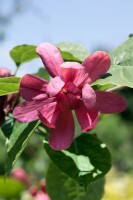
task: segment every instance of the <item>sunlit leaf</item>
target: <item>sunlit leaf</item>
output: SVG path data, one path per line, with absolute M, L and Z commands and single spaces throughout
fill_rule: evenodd
M 32 45 L 22 44 L 24 45 L 20 45 L 15 47 L 10 51 L 10 55 L 12 59 L 13 59 L 17 66 L 21 65 L 23 63 L 28 62 L 36 58 L 38 58 L 38 55 L 36 53 L 36 46 Z
M 119 86 L 119 85 L 121 86 L 125 86 L 133 88 L 133 67 L 129 66 L 125 66 L 115 65 L 117 66 L 112 66 L 112 68 L 107 72 L 110 74 L 107 78 L 101 79 L 98 80 L 91 84 L 94 85 L 100 85 L 113 84 Z
M 3 199 L 7 198 L 5 199 L 10 198 L 8 199 L 14 198 L 18 198 L 18 200 L 21 193 L 25 188 L 25 186 L 19 181 L 12 178 L 7 177 L 6 179 L 2 176 L 0 176 L 0 198 L 5 198 Z
M 19 91 L 19 87 L 20 79 L 22 78 L 16 77 L 7 77 L 5 78 L 0 78 L 0 96 L 6 95 L 8 94 L 15 93 Z
M 83 46 L 80 44 L 69 42 L 60 42 L 62 43 L 58 43 L 57 46 L 61 52 L 62 55 L 65 61 L 72 61 L 83 62 L 85 59 L 86 58 L 88 57 L 89 53 L 87 49 Z
M 92 85 L 102 85 L 113 84 L 117 86 L 125 86 L 133 88 L 133 37 L 130 37 L 129 39 L 117 48 L 115 49 L 110 53 L 111 61 L 112 64 L 109 71 L 106 73 L 110 76 L 105 76 L 105 77 L 94 82 Z
M 133 37 L 130 37 L 128 40 L 121 45 L 115 49 L 110 53 L 112 64 L 113 65 L 130 66 L 132 66 L 133 68 Z
M 98 139 L 94 136 L 89 134 L 82 134 L 80 137 L 76 138 L 70 148 L 66 150 L 59 151 L 55 151 L 49 147 L 49 146 L 46 142 L 44 145 L 46 151 L 51 159 L 60 170 L 61 170 L 69 176 L 77 181 L 85 187 L 91 182 L 92 182 L 104 176 L 109 170 L 111 166 L 111 157 L 109 152 L 105 144 L 104 144 Z

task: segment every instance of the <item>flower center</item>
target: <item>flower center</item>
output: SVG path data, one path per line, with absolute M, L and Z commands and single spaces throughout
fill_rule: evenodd
M 62 111 L 67 110 L 72 110 L 76 109 L 79 105 L 81 101 L 81 90 L 77 87 L 71 82 L 70 82 L 65 85 L 57 96 L 57 100 L 59 104 L 57 104 L 61 107 L 60 108 Z

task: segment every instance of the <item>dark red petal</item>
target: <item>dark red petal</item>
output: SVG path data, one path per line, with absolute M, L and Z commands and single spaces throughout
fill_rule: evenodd
M 27 74 L 23 76 L 20 83 L 20 90 L 19 88 L 20 93 L 25 100 L 29 101 L 34 100 L 43 99 L 47 98 L 46 90 L 48 82 L 47 81 L 42 79 L 39 77 L 28 74 Z
M 73 94 L 69 94 L 59 93 L 56 98 L 58 103 L 58 105 L 63 112 L 70 110 L 72 110 L 78 107 L 79 105 L 80 100 L 74 95 Z
M 65 87 L 67 92 L 72 94 L 76 95 L 81 93 L 81 91 L 78 87 L 77 88 L 73 82 L 68 82 Z
M 20 96 L 19 93 L 12 93 L 14 94 L 10 94 L 6 96 L 5 95 L 4 107 L 3 105 L 3 110 L 6 116 L 7 114 L 8 116 L 9 112 L 11 112 L 14 108 L 16 104 L 17 106 L 18 102 Z
M 44 105 L 53 101 L 55 100 L 51 98 L 52 99 L 48 99 L 44 101 L 26 101 L 16 106 L 13 112 L 13 115 L 16 120 L 22 122 L 29 122 L 37 120 L 39 118 L 38 115 L 38 109 L 43 107 Z
M 109 70 L 111 62 L 109 55 L 105 52 L 101 51 L 98 51 L 94 53 L 86 58 L 87 59 L 83 62 L 83 66 L 85 66 L 86 72 L 87 72 L 89 77 L 89 81 L 87 82 L 91 83 L 96 80 L 102 75 L 104 74 Z
M 82 105 L 76 109 L 75 110 L 76 115 L 79 123 L 83 132 L 86 132 L 94 128 L 98 122 L 98 117 L 99 119 L 100 112 L 99 112 L 94 109 L 93 109 L 89 111 L 87 109 L 84 104 L 80 104 Z
M 60 114 L 57 121 L 55 129 L 52 129 L 50 134 L 49 143 L 51 147 L 52 148 L 56 150 L 60 150 L 67 149 L 71 144 L 73 140 L 74 134 L 74 122 L 72 114 L 70 111 L 65 111 L 67 112 L 60 112 Z
M 43 123 L 50 128 L 55 128 L 55 125 L 59 115 L 60 111 L 59 107 L 57 106 L 57 102 L 51 102 L 53 103 L 49 103 L 45 105 L 40 109 L 38 109 L 38 112 L 39 118 L 42 122 Z
M 61 111 L 62 110 L 64 112 L 68 110 L 70 110 L 70 106 L 68 97 L 66 97 L 68 96 L 63 93 L 59 93 L 56 97 L 56 99 L 58 103 L 58 105 Z
M 102 113 L 117 113 L 121 112 L 125 110 L 127 104 L 126 103 L 125 99 L 121 96 L 115 93 L 100 91 L 95 91 L 96 93 L 96 109 L 100 111 Z

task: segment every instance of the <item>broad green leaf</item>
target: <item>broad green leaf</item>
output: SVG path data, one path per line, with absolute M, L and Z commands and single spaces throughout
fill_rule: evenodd
M 27 62 L 28 62 L 36 58 L 40 58 L 39 57 L 36 52 L 36 47 L 36 46 L 32 48 L 34 49 L 30 49 L 30 50 L 23 53 L 21 59 L 21 64 Z
M 117 48 L 110 53 L 112 64 L 113 65 L 129 66 L 133 66 L 133 37 L 130 37 L 129 39 Z
M 111 52 L 110 54 L 112 65 L 110 68 L 110 70 L 108 72 L 109 76 L 103 79 L 100 79 L 94 82 L 92 85 L 102 85 L 113 84 L 119 86 L 125 86 L 133 88 L 133 37 L 130 37 L 127 41 Z
M 5 116 L 5 122 L 1 127 L 2 130 L 4 135 L 5 135 L 6 138 L 9 138 L 12 132 L 14 121 L 15 121 L 12 114 L 10 112 L 8 116 Z
M 4 198 L 8 199 L 7 198 L 11 199 L 12 198 L 18 198 L 18 200 L 21 193 L 25 188 L 23 184 L 19 181 L 12 178 L 7 177 L 5 180 L 4 176 L 0 176 L 0 198 Z
M 72 55 L 73 54 L 65 51 L 60 50 L 62 57 L 64 60 L 64 61 L 68 61 L 79 62 L 81 63 L 82 61 L 74 56 Z
M 85 59 L 86 58 L 88 57 L 89 53 L 87 49 L 83 46 L 79 44 L 75 43 L 67 42 L 60 42 L 62 43 L 58 43 L 57 46 L 61 52 L 64 59 L 64 60 L 68 61 L 72 61 L 83 62 Z
M 42 69 L 41 67 L 35 75 L 40 77 L 44 79 L 49 81 L 50 80 L 50 76 L 46 69 L 46 68 L 43 67 Z
M 99 85 L 101 84 L 97 85 L 94 85 L 92 86 L 94 90 L 106 91 L 106 90 L 116 87 L 116 85 L 112 84 L 107 84 L 101 85 L 103 84 Z M 95 83 L 94 82 L 94 84 L 95 84 Z
M 60 151 L 55 151 L 49 147 L 49 146 L 46 142 L 44 145 L 46 151 L 51 159 L 59 169 L 77 181 L 85 187 L 90 183 L 104 176 L 109 170 L 111 166 L 111 157 L 109 152 L 105 144 L 104 144 L 98 139 L 93 135 L 92 135 L 85 133 L 75 139 L 69 149 Z
M 119 86 L 117 85 L 124 86 L 125 86 L 133 88 L 133 67 L 129 66 L 125 66 L 115 65 L 117 66 L 112 66 L 112 68 L 108 71 L 109 75 L 107 78 L 101 79 L 98 80 L 92 83 L 92 87 L 94 85 L 100 85 L 113 84 Z
M 36 53 L 36 46 L 32 45 L 23 44 L 25 45 L 20 45 L 15 47 L 10 51 L 10 55 L 12 59 L 13 59 L 17 66 L 21 65 L 21 64 L 32 60 L 39 57 L 38 56 Z
M 49 168 L 47 173 L 46 180 L 47 191 L 51 199 L 52 200 L 60 200 L 58 199 L 65 200 L 101 200 L 104 190 L 104 179 L 100 179 L 96 181 L 89 184 L 86 190 L 86 193 L 85 191 L 83 187 L 84 186 L 81 186 L 74 180 L 59 170 L 55 165 L 51 164 Z
M 0 174 L 3 175 L 5 174 L 5 165 L 7 157 L 6 146 L 5 148 L 6 138 L 4 136 L 2 131 L 0 127 Z
M 19 87 L 20 79 L 22 78 L 16 77 L 7 77 L 5 78 L 0 78 L 0 96 L 6 95 L 8 94 L 15 93 L 19 91 Z
M 8 156 L 7 160 L 6 169 L 7 173 L 13 167 L 20 156 L 22 152 L 26 146 L 30 138 L 34 132 L 34 131 L 38 126 L 40 123 L 40 121 L 37 121 L 29 123 L 20 123 L 16 121 L 13 128 L 13 131 L 9 140 L 7 144 L 7 152 Z

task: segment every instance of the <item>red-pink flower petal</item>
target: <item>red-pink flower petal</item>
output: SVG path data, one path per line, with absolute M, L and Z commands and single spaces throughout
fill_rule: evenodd
M 93 109 L 89 111 L 86 108 L 84 104 L 80 104 L 82 105 L 76 109 L 75 110 L 76 115 L 79 123 L 83 132 L 86 132 L 94 128 L 98 122 L 98 117 L 99 119 L 100 112 L 99 112 L 94 109 Z
M 72 110 L 76 109 L 79 105 L 80 104 L 80 100 L 74 95 L 73 94 L 69 94 L 65 96 L 67 97 L 69 104 L 71 110 Z
M 66 87 L 66 90 L 68 93 L 76 95 L 81 93 L 81 91 L 78 87 L 77 88 L 73 82 L 68 82 L 65 87 Z
M 10 114 L 8 113 L 11 112 L 18 103 L 19 97 L 20 96 L 19 93 L 13 93 L 11 94 L 6 95 L 8 96 L 4 96 L 5 100 L 4 98 L 4 103 L 3 110 L 5 114 L 6 115 Z
M 85 68 L 88 74 L 89 78 L 89 83 L 91 83 L 96 80 L 102 75 L 106 73 L 109 69 L 110 67 L 111 61 L 107 53 L 102 51 L 98 51 L 94 53 L 86 58 L 87 59 L 83 62 L 83 66 L 85 66 Z
M 44 64 L 49 73 L 52 77 L 59 76 L 60 74 L 60 68 L 59 66 L 64 62 L 62 58 L 59 50 L 53 45 L 49 43 L 43 43 L 39 45 L 36 50 L 37 54 L 41 57 L 42 61 Z
M 38 109 L 38 112 L 39 118 L 42 122 L 43 123 L 50 128 L 55 128 L 55 125 L 57 120 L 59 116 L 60 110 L 58 106 L 57 107 L 57 102 L 54 102 L 47 104 L 42 107 L 44 108 Z
M 95 92 L 89 84 L 85 84 L 82 90 L 82 95 L 83 101 L 87 109 L 90 110 L 95 106 L 96 102 L 96 96 Z
M 70 108 L 69 100 L 67 96 L 68 95 L 66 95 L 62 92 L 60 93 L 56 96 L 56 99 L 58 103 L 58 105 L 61 111 L 64 112 L 71 109 Z
M 82 65 L 78 63 L 74 62 L 63 62 L 65 63 L 61 64 L 60 69 L 61 67 L 61 74 L 65 83 L 69 82 L 73 82 L 77 87 L 81 87 L 80 86 L 82 87 L 87 80 L 88 76 L 88 73 L 87 75 L 86 71 Z
M 25 100 L 29 101 L 34 100 L 43 99 L 47 98 L 46 90 L 48 82 L 47 81 L 42 79 L 39 77 L 28 74 L 27 74 L 23 76 L 20 83 L 20 87 L 19 91 L 21 95 Z
M 59 93 L 56 97 L 56 99 L 58 103 L 58 105 L 61 111 L 62 110 L 64 112 L 70 110 L 72 110 L 78 107 L 80 102 L 80 101 L 75 95 L 71 94 L 67 94 L 67 95 L 63 93 Z
M 126 107 L 126 103 L 125 99 L 121 96 L 117 94 L 109 92 L 99 91 L 95 91 L 96 93 L 96 109 L 100 111 L 102 113 L 118 113 L 124 111 Z
M 16 120 L 17 118 L 17 121 L 24 122 L 31 122 L 37 120 L 39 118 L 38 115 L 38 109 L 43 107 L 44 105 L 53 101 L 54 101 L 54 98 L 49 98 L 51 99 L 48 99 L 44 101 L 26 101 L 16 106 L 14 110 L 13 111 L 13 115 Z
M 71 144 L 73 140 L 74 134 L 74 122 L 72 114 L 70 111 L 65 111 L 67 112 L 60 112 L 60 114 L 56 124 L 56 128 L 51 130 L 49 141 L 49 143 L 51 147 L 52 148 L 56 150 L 58 150 L 67 149 Z
M 57 77 L 53 78 L 49 83 L 47 87 L 47 93 L 48 93 L 50 97 L 52 97 L 58 94 L 61 90 L 65 84 L 58 75 Z

